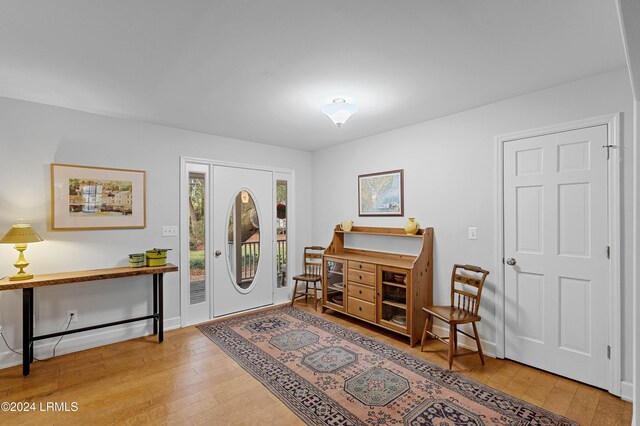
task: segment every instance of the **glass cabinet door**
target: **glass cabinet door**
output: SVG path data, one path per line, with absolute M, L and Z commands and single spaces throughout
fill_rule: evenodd
M 323 278 L 324 276 L 323 294 L 324 306 L 328 307 L 334 310 L 340 311 L 344 311 L 345 303 L 345 260 L 330 258 L 325 258 L 323 263 L 324 265 Z
M 380 318 L 379 323 L 402 332 L 407 332 L 408 328 L 407 301 L 408 293 L 407 288 L 410 275 L 408 270 L 392 268 L 382 268 L 381 273 L 380 304 L 379 308 Z

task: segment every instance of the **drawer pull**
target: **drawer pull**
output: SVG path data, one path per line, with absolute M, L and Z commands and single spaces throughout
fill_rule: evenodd
M 359 264 L 359 268 L 362 269 L 362 264 Z
M 362 276 L 360 275 L 359 274 L 359 279 L 362 280 Z
M 362 290 L 359 290 L 359 294 L 362 294 Z
M 362 307 L 359 307 L 359 310 L 362 311 Z

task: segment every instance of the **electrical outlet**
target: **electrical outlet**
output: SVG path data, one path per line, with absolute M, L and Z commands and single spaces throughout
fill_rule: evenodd
M 70 323 L 71 322 L 78 322 L 78 313 L 77 309 L 75 310 L 68 310 L 67 313 L 67 319 L 72 316 Z
M 178 233 L 178 227 L 176 226 L 163 226 L 162 229 L 162 236 L 165 237 L 177 237 Z
M 468 230 L 468 236 L 469 240 L 476 240 L 478 239 L 477 228 L 475 227 L 469 227 Z

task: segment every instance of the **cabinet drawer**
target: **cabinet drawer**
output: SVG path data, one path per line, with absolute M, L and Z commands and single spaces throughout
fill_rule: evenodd
M 348 297 L 347 311 L 351 314 L 366 320 L 374 322 L 376 317 L 375 312 L 375 304 L 364 301 L 353 297 Z
M 348 267 L 353 270 L 356 270 L 368 272 L 375 273 L 376 268 L 375 264 L 359 262 L 355 261 L 349 261 L 348 263 Z
M 375 285 L 375 274 L 371 272 L 366 272 L 349 268 L 348 275 L 348 280 L 351 282 L 373 286 Z
M 375 300 L 375 289 L 374 287 L 362 285 L 350 282 L 348 285 L 348 296 L 352 297 L 373 303 Z

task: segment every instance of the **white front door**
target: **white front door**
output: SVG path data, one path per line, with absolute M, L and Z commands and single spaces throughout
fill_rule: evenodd
M 273 237 L 274 233 L 273 204 L 273 173 L 269 171 L 214 165 L 213 170 L 213 238 L 212 249 L 214 253 L 213 260 L 213 313 L 214 317 L 273 304 Z
M 608 171 L 607 150 L 602 147 L 608 144 L 607 125 L 592 127 L 506 142 L 504 148 L 505 345 L 505 354 L 507 358 L 602 388 L 608 388 L 609 366 L 607 352 L 609 341 L 610 293 L 608 247 L 607 187 Z

